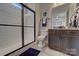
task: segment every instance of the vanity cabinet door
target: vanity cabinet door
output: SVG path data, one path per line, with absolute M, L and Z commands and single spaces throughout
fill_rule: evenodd
M 61 51 L 66 52 L 66 50 L 68 47 L 68 38 L 63 36 L 60 41 L 60 47 Z
M 68 46 L 67 50 L 66 50 L 68 54 L 73 55 L 77 55 L 75 54 L 79 53 L 79 37 L 77 36 L 69 36 L 68 39 Z M 78 52 L 77 50 L 78 48 Z
M 49 39 L 48 42 L 50 44 L 48 44 L 50 48 L 58 50 L 59 48 L 59 36 L 56 35 L 55 31 L 51 31 L 51 29 L 48 34 L 49 35 L 48 38 Z
M 67 44 L 66 40 L 66 38 L 65 40 L 63 36 L 62 38 L 62 31 L 49 31 L 49 47 L 57 50 L 62 51 L 64 51 L 66 48 L 66 42 Z M 63 49 L 64 49 L 64 50 L 63 50 Z
M 55 48 L 59 50 L 60 42 L 59 37 L 58 36 L 54 36 L 53 39 L 53 44 Z

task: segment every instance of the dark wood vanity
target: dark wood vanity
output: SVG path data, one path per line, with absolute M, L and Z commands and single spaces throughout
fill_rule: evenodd
M 78 55 L 79 49 L 78 45 L 79 47 L 78 43 L 79 45 L 78 41 L 79 43 L 79 30 L 65 29 L 49 29 L 48 32 L 48 46 L 49 48 L 57 50 L 63 52 L 67 54 L 74 55 Z

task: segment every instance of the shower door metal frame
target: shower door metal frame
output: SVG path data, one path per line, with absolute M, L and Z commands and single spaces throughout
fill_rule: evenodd
M 22 6 L 21 15 L 21 19 L 22 27 L 21 25 L 22 31 L 22 47 L 19 48 L 3 56 L 7 56 L 21 49 L 26 46 L 27 46 L 36 41 L 36 18 L 35 20 L 36 15 L 35 11 L 30 8 L 24 4 L 22 3 L 18 3 Z M 25 45 L 24 44 L 24 8 L 28 9 L 29 10 L 34 13 L 34 41 L 31 42 Z M 7 25 L 0 24 L 0 25 L 7 26 L 18 26 L 16 25 L 11 25 L 5 24 Z

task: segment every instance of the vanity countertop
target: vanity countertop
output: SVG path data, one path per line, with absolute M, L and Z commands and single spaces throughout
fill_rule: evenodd
M 79 30 L 79 28 L 54 28 L 51 30 Z

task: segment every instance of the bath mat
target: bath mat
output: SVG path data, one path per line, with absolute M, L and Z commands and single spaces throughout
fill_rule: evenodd
M 18 56 L 36 56 L 41 52 L 39 50 L 32 48 L 30 48 L 24 52 Z

